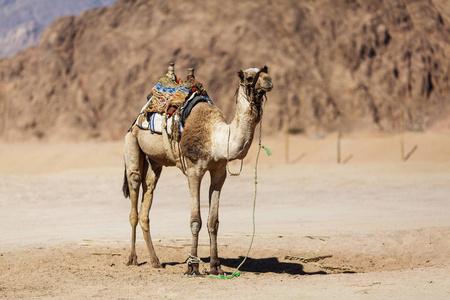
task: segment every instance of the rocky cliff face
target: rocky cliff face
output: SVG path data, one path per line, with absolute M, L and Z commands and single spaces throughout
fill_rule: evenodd
M 274 90 L 269 94 L 264 113 L 264 131 L 273 133 L 282 129 L 282 119 L 288 117 L 290 130 L 314 133 L 335 130 L 339 125 L 345 130 L 365 128 L 394 130 L 403 125 L 410 130 L 426 129 L 450 108 L 450 13 L 446 0 L 310 1 L 281 0 L 277 1 L 167 1 L 121 0 L 110 7 L 91 10 L 74 17 L 60 18 L 44 31 L 38 45 L 12 58 L 0 61 L 0 138 L 9 142 L 32 139 L 77 141 L 92 139 L 109 140 L 122 138 L 136 115 L 145 102 L 146 96 L 171 61 L 175 61 L 177 74 L 184 78 L 188 67 L 196 67 L 196 77 L 203 82 L 213 100 L 231 120 L 235 107 L 234 92 L 238 83 L 236 72 L 240 69 L 267 65 L 274 82 Z

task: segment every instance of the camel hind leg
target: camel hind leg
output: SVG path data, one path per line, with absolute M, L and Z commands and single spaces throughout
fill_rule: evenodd
M 136 229 L 139 217 L 138 212 L 138 202 L 139 190 L 142 179 L 142 175 L 144 170 L 144 156 L 138 145 L 136 138 L 132 132 L 128 132 L 125 138 L 124 152 L 125 170 L 125 176 L 124 183 L 129 186 L 123 188 L 125 197 L 129 195 L 131 202 L 131 211 L 129 217 L 130 224 L 132 229 L 131 240 L 131 249 L 127 265 L 137 265 L 137 258 L 135 246 L 136 242 Z M 124 192 L 128 191 L 128 193 Z
M 152 267 L 157 268 L 161 268 L 162 266 L 155 252 L 152 241 L 150 233 L 149 218 L 149 214 L 153 200 L 153 192 L 155 188 L 161 173 L 163 167 L 154 163 L 147 158 L 145 165 L 149 167 L 146 168 L 145 177 L 145 181 L 142 186 L 143 186 L 143 199 L 141 204 L 140 213 L 140 217 L 139 221 L 147 246 L 150 256 Z

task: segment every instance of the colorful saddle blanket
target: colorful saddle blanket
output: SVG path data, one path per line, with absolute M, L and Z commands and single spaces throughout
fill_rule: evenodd
M 182 133 L 185 122 L 191 111 L 195 105 L 201 102 L 206 102 L 212 105 L 214 105 L 210 98 L 206 94 L 206 96 L 201 95 L 197 95 L 197 92 L 194 92 L 189 99 L 186 100 L 180 110 L 180 115 L 175 114 L 169 118 L 165 119 L 163 114 L 157 113 L 149 113 L 147 110 L 147 106 L 152 102 L 151 98 L 147 103 L 141 110 L 141 112 L 138 116 L 135 123 L 139 128 L 152 131 L 154 133 L 161 133 L 164 128 L 164 123 L 166 126 L 167 134 L 171 135 L 172 131 L 172 124 L 178 124 L 179 128 L 179 132 Z
M 190 89 L 184 86 L 180 86 L 173 88 L 164 86 L 159 83 L 153 87 L 152 91 L 148 97 L 149 103 L 146 109 L 147 112 L 156 113 L 164 113 L 169 106 L 181 106 L 184 102 L 187 97 L 190 93 Z

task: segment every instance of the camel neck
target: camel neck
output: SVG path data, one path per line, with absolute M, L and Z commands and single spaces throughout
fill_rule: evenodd
M 246 87 L 241 85 L 238 90 L 236 112 L 232 122 L 228 125 L 227 144 L 227 157 L 231 160 L 244 158 L 250 148 L 254 135 L 255 128 L 257 123 L 257 115 L 252 109 L 251 103 L 253 99 L 251 99 L 246 90 Z

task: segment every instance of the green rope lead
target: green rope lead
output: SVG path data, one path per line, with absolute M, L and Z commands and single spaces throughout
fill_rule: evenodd
M 240 275 L 239 271 L 240 267 L 244 264 L 247 259 L 253 243 L 255 234 L 255 212 L 256 208 L 257 188 L 257 167 L 261 148 L 263 148 L 266 152 L 269 157 L 272 153 L 270 149 L 261 144 L 261 139 L 260 139 L 258 147 L 257 158 L 256 156 L 255 167 L 255 179 L 254 181 L 255 185 L 255 189 L 253 205 L 253 214 L 252 218 L 253 226 L 253 230 L 251 242 L 247 251 L 246 255 L 242 261 L 231 275 L 226 275 L 226 274 L 218 276 L 209 276 L 206 278 L 215 279 L 231 279 L 235 277 L 239 277 Z
M 268 148 L 263 145 L 259 145 L 259 147 L 264 149 L 266 152 L 269 157 L 272 153 L 272 151 Z

